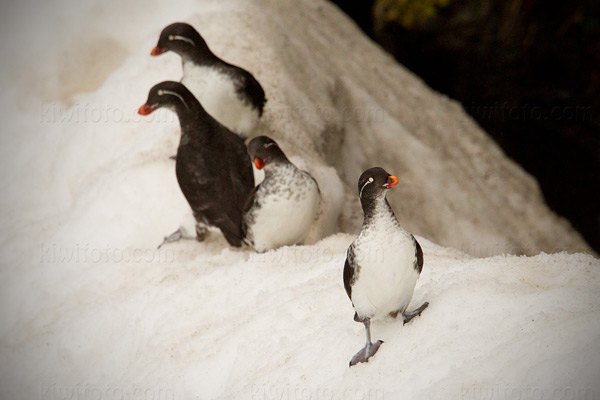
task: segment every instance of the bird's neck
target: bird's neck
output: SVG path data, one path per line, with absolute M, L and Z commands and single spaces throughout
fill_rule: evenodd
M 265 179 L 269 179 L 276 176 L 285 175 L 289 174 L 295 166 L 283 155 L 283 158 L 279 158 L 275 160 L 271 160 L 268 165 L 264 169 L 265 175 Z
M 397 219 L 393 210 L 386 199 L 385 194 L 382 194 L 377 197 L 373 198 L 361 199 L 361 203 L 363 211 L 364 217 L 363 227 L 375 221 L 386 221 L 398 224 Z
M 196 106 L 189 109 L 180 109 L 176 111 L 178 116 L 181 130 L 181 135 L 180 146 L 190 143 L 205 143 L 214 133 L 214 121 L 210 115 L 197 103 Z
M 204 49 L 200 49 L 190 54 L 180 54 L 182 61 L 182 65 L 185 74 L 185 69 L 191 66 L 208 66 L 216 64 L 222 61 L 216 56 L 207 47 Z

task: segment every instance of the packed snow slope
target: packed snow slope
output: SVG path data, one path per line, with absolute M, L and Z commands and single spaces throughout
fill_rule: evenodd
M 27 264 L 28 272 L 2 273 L 3 310 L 0 397 L 4 399 L 121 399 L 180 399 L 541 399 L 597 399 L 600 395 L 600 299 L 600 264 L 589 255 L 500 256 L 478 260 L 435 245 L 421 237 L 426 263 L 411 306 L 430 301 L 429 309 L 405 327 L 400 320 L 389 319 L 372 322 L 372 338 L 386 341 L 369 363 L 348 368 L 349 359 L 364 345 L 364 328 L 353 320 L 353 310 L 344 290 L 341 275 L 346 249 L 353 236 L 338 233 L 310 246 L 289 247 L 260 255 L 227 249 L 223 240 L 213 237 L 206 243 L 177 243 L 161 253 L 144 253 L 145 261 L 137 261 L 134 249 L 124 249 L 123 260 L 112 254 L 97 262 L 90 248 L 87 260 L 58 263 L 48 250 L 42 263 L 38 251 Z M 588 397 L 569 397 L 573 391 Z
M 164 26 L 178 20 L 193 23 L 217 55 L 252 72 L 265 88 L 268 99 L 263 119 L 253 135 L 271 135 L 294 160 L 307 168 L 319 181 L 324 197 L 322 218 L 311 236 L 313 242 L 336 231 L 355 232 L 362 222 L 355 184 L 362 171 L 377 164 L 401 178 L 391 202 L 404 225 L 412 232 L 475 256 L 590 250 L 569 224 L 549 211 L 534 180 L 508 158 L 464 112 L 459 104 L 435 93 L 362 34 L 355 25 L 334 6 L 324 0 L 283 1 L 273 0 L 185 1 L 174 6 L 154 1 L 96 2 L 60 2 L 50 5 L 21 3 L 4 6 L 2 37 L 16 37 L 3 43 L 3 60 L 4 77 L 17 93 L 3 92 L 3 111 L 14 117 L 16 106 L 28 121 L 3 139 L 4 166 L 27 170 L 29 180 L 20 179 L 6 203 L 27 197 L 32 210 L 41 198 L 54 212 L 77 197 L 73 193 L 82 187 L 89 196 L 89 177 L 100 168 L 110 166 L 122 180 L 124 175 L 115 164 L 132 162 L 144 168 L 161 167 L 165 173 L 173 173 L 163 156 L 173 154 L 179 130 L 172 114 L 162 113 L 164 120 L 137 117 L 133 112 L 144 102 L 149 88 L 165 79 L 181 78 L 180 58 L 175 53 L 151 58 L 149 54 Z M 147 219 L 147 224 L 156 224 L 156 217 Z M 33 139 L 38 146 L 27 146 Z M 37 184 L 42 179 L 48 186 Z
M 2 36 L 0 111 L 2 118 L 0 156 L 2 195 L 0 244 L 0 399 L 299 399 L 600 398 L 600 262 L 590 255 L 538 252 L 588 250 L 577 234 L 544 206 L 535 182 L 500 152 L 457 104 L 434 93 L 364 37 L 333 5 L 323 1 L 238 0 L 184 1 L 175 5 L 154 1 L 58 1 L 50 3 L 22 2 L 2 5 L 0 32 Z M 255 134 L 267 134 L 278 140 L 294 162 L 308 169 L 318 179 L 323 195 L 323 208 L 308 245 L 288 247 L 263 254 L 229 248 L 216 232 L 203 243 L 185 241 L 154 250 L 164 235 L 192 219 L 178 187 L 170 157 L 176 149 L 179 133 L 176 117 L 164 109 L 144 118 L 134 114 L 156 82 L 181 76 L 180 60 L 176 55 L 148 56 L 162 28 L 177 19 L 195 25 L 218 55 L 251 71 L 265 88 L 269 101 Z M 376 164 L 401 177 L 401 183 L 388 194 L 402 224 L 417 235 L 425 253 L 425 266 L 412 305 L 430 301 L 430 308 L 408 325 L 389 319 L 372 322 L 373 337 L 386 341 L 371 362 L 348 369 L 348 361 L 364 343 L 363 327 L 352 320 L 353 310 L 342 286 L 343 261 L 362 219 L 355 187 L 359 172 Z M 532 253 L 535 257 L 504 256 L 499 253 Z

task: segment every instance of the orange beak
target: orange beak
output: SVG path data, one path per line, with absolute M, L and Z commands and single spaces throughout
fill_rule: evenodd
M 262 160 L 258 158 L 255 158 L 254 161 L 254 163 L 257 169 L 260 170 L 265 166 L 265 160 Z
M 162 54 L 166 51 L 162 49 L 157 48 L 159 47 L 157 46 L 156 46 L 152 49 L 151 54 L 151 56 L 157 56 Z
M 392 188 L 398 184 L 399 180 L 399 178 L 395 176 L 389 176 L 387 181 L 383 186 L 387 188 Z
M 148 115 L 152 113 L 157 107 L 156 106 L 152 106 L 145 104 L 138 109 L 138 114 L 143 115 Z

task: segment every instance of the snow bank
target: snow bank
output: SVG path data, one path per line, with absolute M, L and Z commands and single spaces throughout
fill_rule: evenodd
M 477 259 L 428 240 L 476 255 L 588 249 L 570 227 L 547 210 L 533 180 L 503 156 L 455 103 L 437 95 L 371 43 L 336 8 L 322 1 L 188 1 L 174 6 L 156 1 L 49 3 L 22 2 L 2 6 L 0 33 L 9 40 L 2 42 L 0 110 L 4 124 L 0 137 L 2 245 L 0 279 L 0 399 L 68 398 L 198 399 L 445 398 L 509 398 L 505 391 L 542 391 L 544 398 L 568 398 L 569 390 L 598 397 L 600 264 L 592 256 L 560 254 L 530 257 L 505 256 Z M 181 220 L 190 220 L 187 205 L 178 188 L 171 156 L 177 145 L 179 130 L 175 116 L 163 109 L 144 118 L 134 114 L 155 82 L 180 78 L 180 59 L 171 53 L 154 59 L 148 55 L 164 25 L 182 19 L 196 25 L 218 55 L 251 71 L 265 87 L 269 101 L 256 133 L 272 135 L 295 162 L 308 168 L 320 184 L 327 209 L 312 233 L 312 245 L 283 248 L 263 255 L 228 248 L 220 235 L 211 235 L 206 243 L 184 242 L 152 250 Z M 361 219 L 355 184 L 360 171 L 372 165 L 381 165 L 403 179 L 389 196 L 404 226 L 420 235 L 426 263 L 412 303 L 431 302 L 425 313 L 405 327 L 393 319 L 372 323 L 373 336 L 386 342 L 370 363 L 348 369 L 348 360 L 363 344 L 362 326 L 352 321 L 352 307 L 342 287 L 344 251 L 353 238 L 352 233 Z
M 345 249 L 354 237 L 339 233 L 310 246 L 286 247 L 263 255 L 227 249 L 213 236 L 208 243 L 176 243 L 167 252 L 144 254 L 150 262 L 136 262 L 135 252 L 125 252 L 123 260 L 106 258 L 94 263 L 94 250 L 79 249 L 80 262 L 58 262 L 52 248 L 43 255 L 43 262 L 31 259 L 34 271 L 3 277 L 2 297 L 15 307 L 3 315 L 1 385 L 2 399 L 63 398 L 122 398 L 201 399 L 360 399 L 433 398 L 497 399 L 533 398 L 599 398 L 600 345 L 600 264 L 590 256 L 561 254 L 531 257 L 501 256 L 485 259 L 474 259 L 419 238 L 425 251 L 425 267 L 413 299 L 413 306 L 428 300 L 431 305 L 422 316 L 404 327 L 400 321 L 388 319 L 372 323 L 373 338 L 386 341 L 370 363 L 348 368 L 348 360 L 364 343 L 363 326 L 353 321 L 353 309 L 345 294 L 341 276 Z M 568 397 L 568 390 L 581 391 L 586 397 Z

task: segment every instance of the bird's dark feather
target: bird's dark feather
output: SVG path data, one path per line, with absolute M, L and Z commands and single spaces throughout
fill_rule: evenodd
M 419 274 L 421 273 L 423 268 L 424 262 L 424 258 L 422 249 L 420 245 L 413 235 L 411 235 L 416 247 L 415 251 L 415 255 L 416 259 L 414 266 L 415 270 L 417 270 Z
M 356 260 L 354 256 L 354 252 L 352 244 L 348 249 L 343 272 L 344 287 L 349 298 L 352 300 L 352 286 L 357 278 L 357 269 Z
M 182 140 L 178 150 L 176 170 L 177 178 L 181 189 L 192 209 L 197 220 L 204 220 L 210 225 L 218 227 L 231 245 L 236 247 L 240 247 L 243 238 L 242 229 L 242 214 L 243 206 L 249 193 L 254 186 L 253 175 L 250 160 L 246 152 L 246 147 L 241 139 L 213 120 L 214 121 L 203 121 L 198 124 L 185 124 L 186 128 L 193 125 L 196 129 L 184 129 L 183 135 L 187 135 L 186 140 Z
M 242 97 L 244 101 L 250 104 L 256 108 L 260 116 L 262 116 L 265 104 L 267 100 L 263 89 L 259 82 L 254 77 L 251 73 L 239 67 L 223 62 L 227 72 L 231 77 L 233 79 L 235 88 L 238 95 Z

